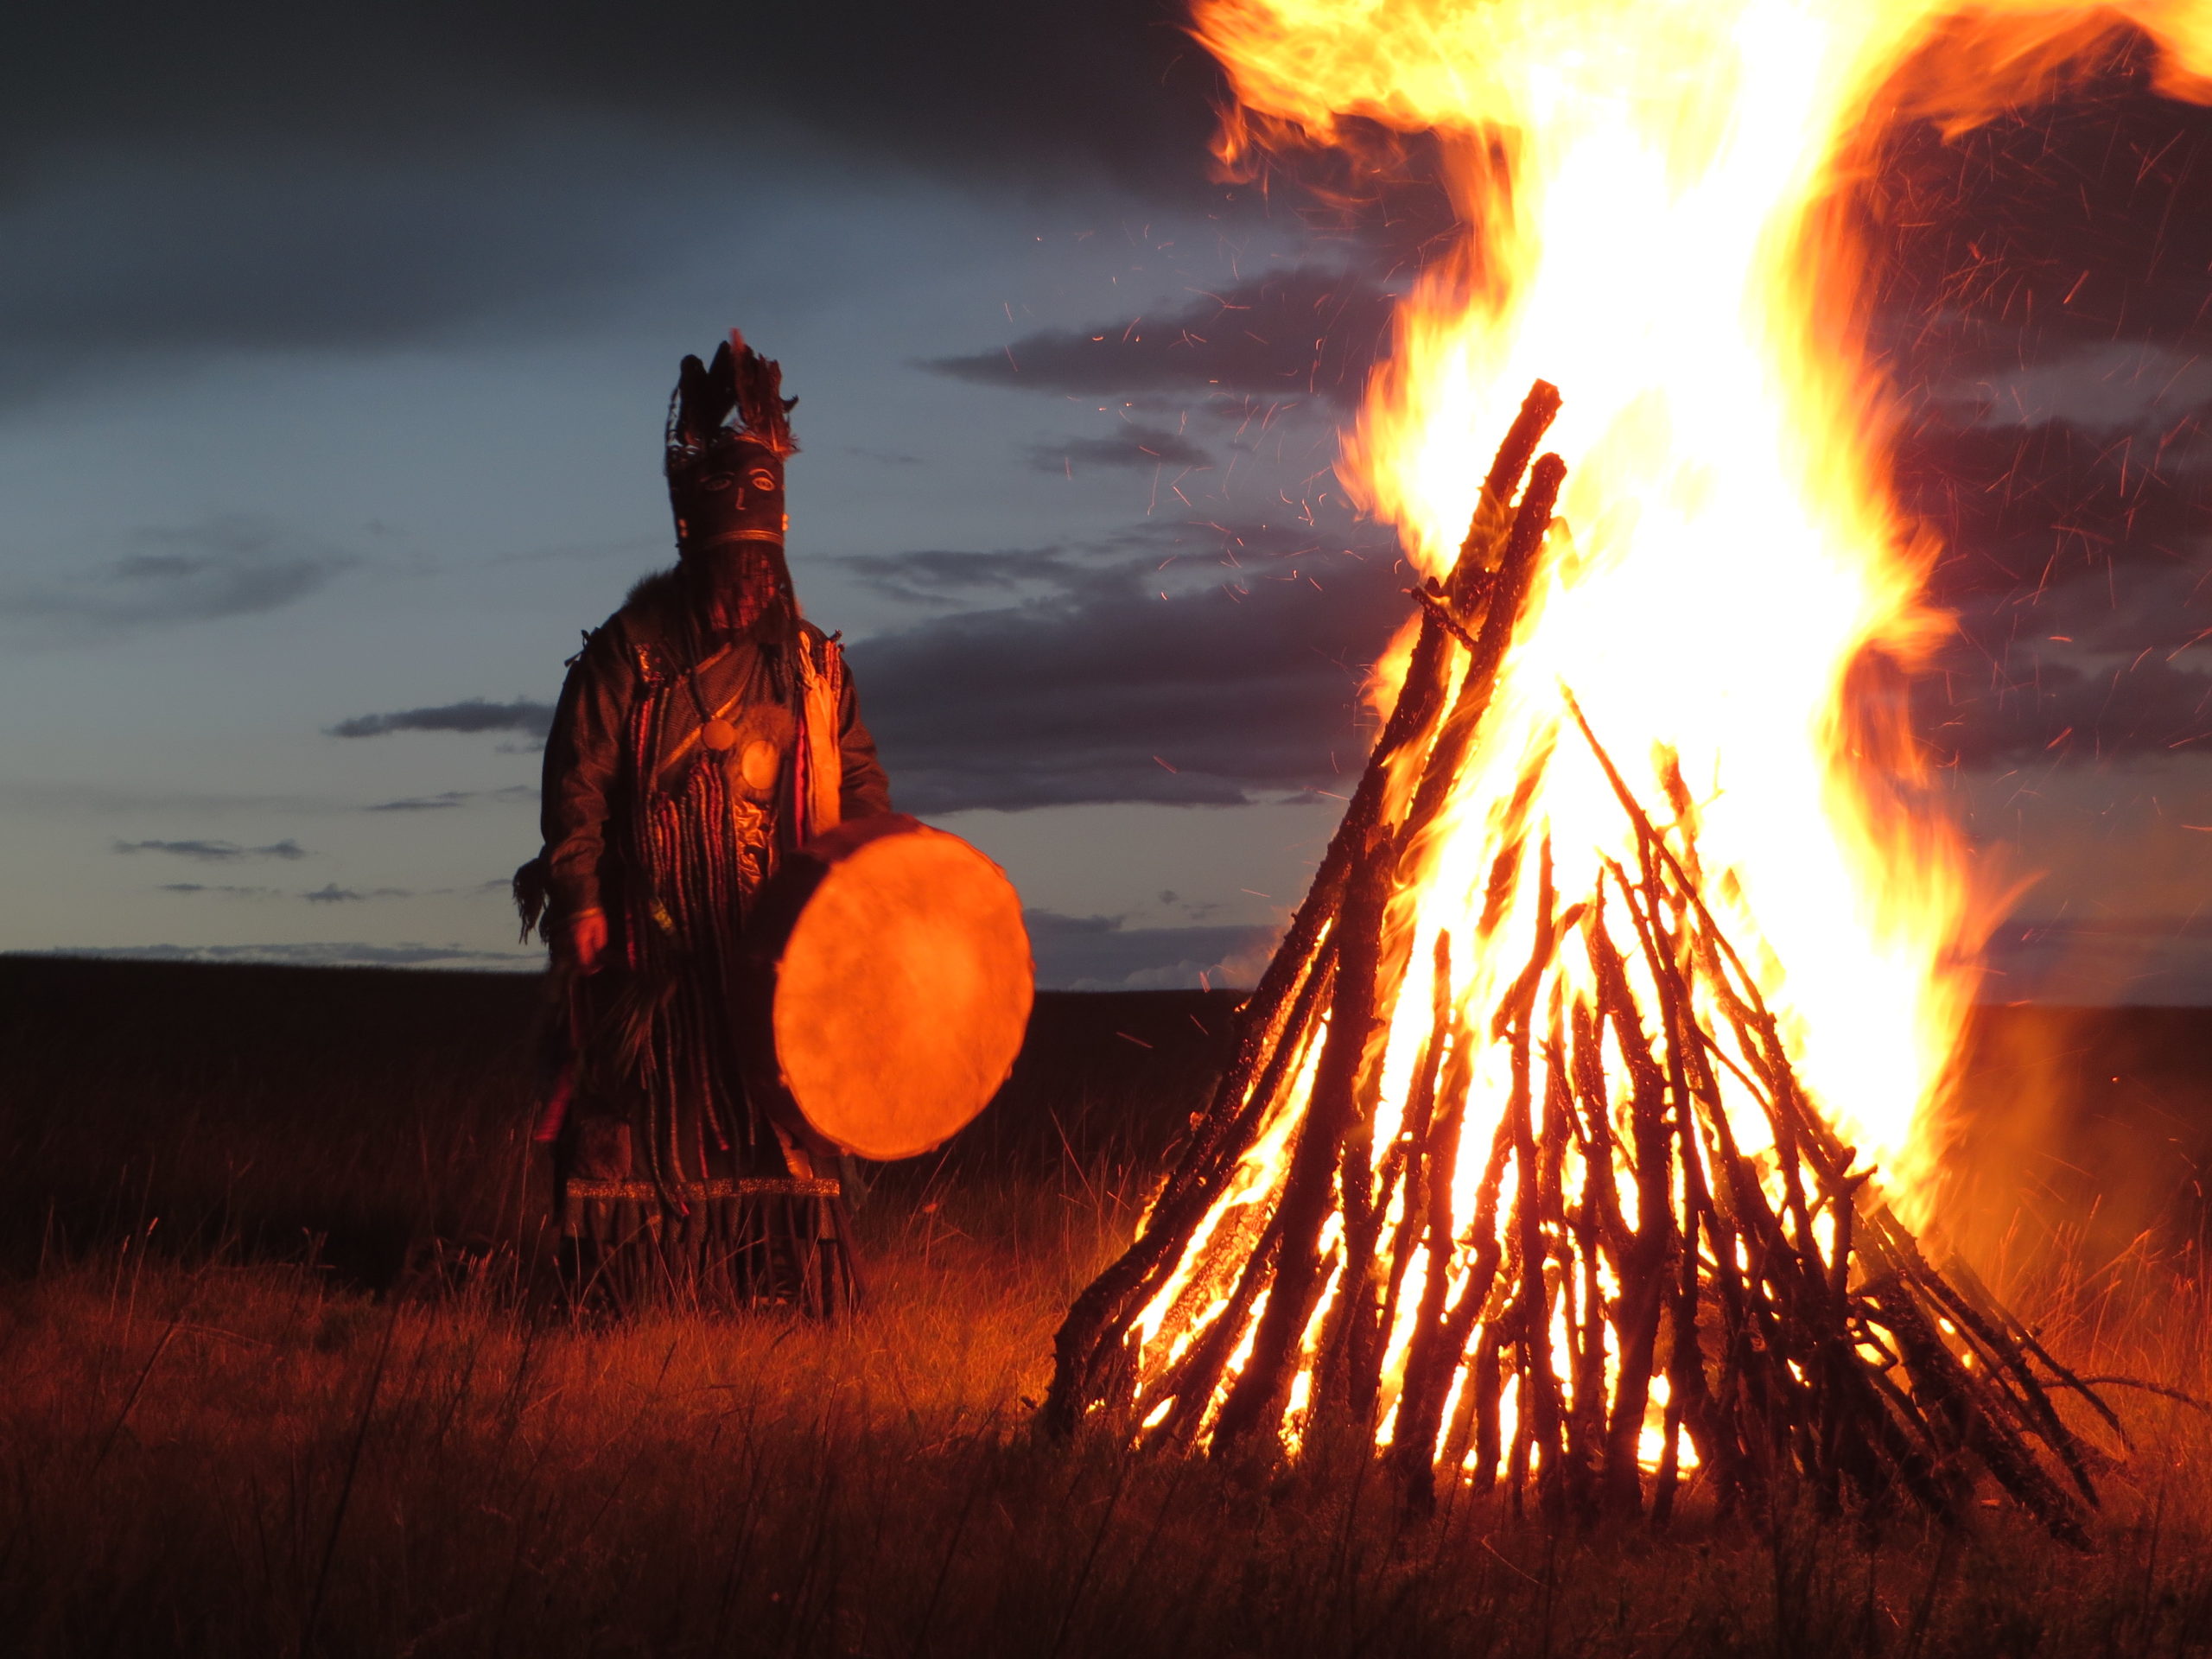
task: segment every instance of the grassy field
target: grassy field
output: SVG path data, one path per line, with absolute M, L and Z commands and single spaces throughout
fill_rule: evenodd
M 1461 1498 L 1413 1525 L 1357 1456 L 1325 1447 L 1299 1469 L 1131 1458 L 1109 1443 L 1039 1446 L 1027 1429 L 1065 1302 L 1126 1238 L 1144 1192 L 1217 1065 L 1230 1000 L 1195 995 L 1047 998 L 1006 1094 L 947 1154 L 884 1171 L 861 1218 L 874 1298 L 861 1318 L 826 1330 L 778 1317 L 653 1319 L 583 1330 L 531 1305 L 546 1195 L 522 1121 L 533 983 L 513 978 L 0 959 L 0 1649 L 26 1655 L 1211 1655 L 2178 1654 L 2212 1649 L 2212 1423 L 2160 1395 L 2115 1390 L 2137 1446 L 2110 1478 L 2098 1554 L 2077 1557 L 1990 1507 L 1965 1536 L 1775 1514 L 1758 1528 L 1688 1512 L 1671 1531 L 1549 1535 L 1495 1500 Z M 2206 1303 L 2189 1268 L 2201 1225 L 2195 1170 L 2212 1135 L 2212 1021 L 2196 1013 L 2084 1016 L 2009 1010 L 1983 1021 L 1964 1151 L 1980 1212 L 1974 1238 L 2077 1363 L 2209 1393 Z

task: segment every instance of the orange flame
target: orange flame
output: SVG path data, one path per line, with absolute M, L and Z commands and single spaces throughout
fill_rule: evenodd
M 1975 980 L 1972 962 L 1989 921 L 1951 826 L 1914 804 L 1910 750 L 1850 719 L 1844 679 L 1871 648 L 1910 660 L 1944 626 L 1917 599 L 1932 548 L 1907 536 L 1887 493 L 1883 389 L 1859 358 L 1860 260 L 1840 207 L 1874 111 L 1901 105 L 1967 122 L 2045 84 L 2126 16 L 2165 45 L 2162 85 L 2192 91 L 2212 65 L 2212 5 L 2174 0 L 2109 9 L 2033 0 L 1966 7 L 1898 0 L 1200 0 L 1195 33 L 1229 67 L 1245 109 L 1275 136 L 1331 141 L 1348 117 L 1436 135 L 1469 238 L 1462 257 L 1427 276 L 1402 309 L 1395 354 L 1377 376 L 1341 470 L 1429 569 L 1448 567 L 1476 499 L 1483 440 L 1508 425 L 1522 390 L 1540 375 L 1567 394 L 1550 442 L 1573 461 L 1554 550 L 1430 879 L 1426 922 L 1448 926 L 1486 870 L 1480 823 L 1532 754 L 1558 737 L 1564 684 L 1617 756 L 1671 752 L 1700 806 L 1699 836 L 1726 929 L 1755 945 L 1803 1075 L 1846 1135 L 1888 1173 L 1892 1198 L 1923 1217 L 1933 1151 L 1929 1122 Z M 1559 848 L 1618 850 L 1618 812 L 1593 764 L 1560 746 L 1540 808 Z M 1414 982 L 1401 1005 L 1425 1020 L 1426 988 Z
M 1198 0 L 1194 33 L 1227 65 L 1243 107 L 1226 122 L 1224 148 L 1349 142 L 1348 119 L 1434 136 L 1468 239 L 1402 305 L 1393 357 L 1377 373 L 1339 470 L 1429 571 L 1448 569 L 1476 502 L 1485 452 L 1535 378 L 1559 385 L 1567 405 L 1548 441 L 1573 463 L 1550 540 L 1481 736 L 1393 922 L 1414 938 L 1382 1060 L 1374 1144 L 1396 1135 L 1433 1001 L 1428 940 L 1449 931 L 1456 945 L 1447 996 L 1479 1031 L 1529 951 L 1535 901 L 1523 880 L 1500 917 L 1487 886 L 1524 779 L 1538 785 L 1521 822 L 1553 848 L 1560 893 L 1595 892 L 1607 857 L 1634 863 L 1634 839 L 1570 712 L 1576 703 L 1638 791 L 1693 822 L 1708 904 L 1758 981 L 1806 1085 L 1911 1222 L 1929 1218 L 1936 1116 L 1991 913 L 1955 827 L 1929 803 L 1899 715 L 1869 716 L 1859 677 L 1869 660 L 1912 658 L 1947 626 L 1918 598 L 1933 548 L 1910 534 L 1886 488 L 1886 392 L 1859 351 L 1864 306 L 1847 195 L 1885 123 L 1905 114 L 1966 124 L 2052 86 L 2094 45 L 2133 24 L 2160 44 L 2160 86 L 2200 98 L 2212 83 L 2212 0 L 2145 0 L 2100 9 L 2047 0 Z M 1134 1330 L 1143 1375 L 1155 1377 L 1221 1306 L 1169 1319 L 1211 1243 L 1277 1191 L 1319 1046 Z M 1477 1052 L 1453 1211 L 1470 1213 L 1480 1154 L 1509 1085 L 1496 1047 Z M 1753 1151 L 1764 1135 L 1747 1115 L 1740 1139 Z

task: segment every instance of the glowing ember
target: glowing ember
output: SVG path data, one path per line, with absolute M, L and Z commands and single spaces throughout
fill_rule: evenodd
M 1230 1440 L 1266 1426 L 1292 1448 L 1327 1410 L 1363 1424 L 1424 1491 L 1433 1465 L 1634 1503 L 1702 1458 L 1740 1496 L 1777 1466 L 1946 1507 L 1962 1459 L 1982 1465 L 2062 1532 L 2079 1525 L 2066 1482 L 2091 1497 L 2078 1447 L 2044 1398 L 2058 1371 L 1999 1312 L 1928 1268 L 1895 1220 L 1930 1211 L 1936 1117 L 1986 920 L 1954 830 L 1929 804 L 1896 704 L 1866 691 L 1941 632 L 1916 599 L 1931 549 L 1910 539 L 1886 493 L 1884 391 L 1863 361 L 1847 194 L 1867 147 L 1900 112 L 1967 119 L 2039 89 L 2128 17 L 2160 41 L 2168 88 L 2199 94 L 2212 61 L 2212 5 L 1932 4 L 1904 0 L 1201 0 L 1196 31 L 1230 69 L 1241 100 L 1225 148 L 1372 141 L 1376 128 L 1433 133 L 1470 239 L 1409 298 L 1343 468 L 1436 579 L 1397 652 L 1393 716 L 1320 878 L 1251 1007 L 1239 1062 L 1130 1253 L 1085 1294 L 1063 1332 L 1052 1408 L 1061 1421 L 1118 1402 L 1152 1438 Z M 1512 499 L 1556 402 L 1540 382 L 1486 486 L 1470 459 L 1539 373 L 1568 392 L 1552 436 L 1575 467 L 1546 457 Z

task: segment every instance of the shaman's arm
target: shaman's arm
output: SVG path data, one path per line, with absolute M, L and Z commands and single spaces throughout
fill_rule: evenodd
M 860 718 L 856 690 L 849 671 L 843 677 L 839 727 L 842 767 L 839 815 L 847 821 L 886 814 L 892 810 L 888 779 L 879 760 L 874 741 Z
M 601 909 L 601 868 L 620 768 L 624 731 L 634 694 L 634 671 L 608 628 L 595 633 L 569 670 L 545 750 L 541 812 L 553 926 L 566 928 L 577 916 Z

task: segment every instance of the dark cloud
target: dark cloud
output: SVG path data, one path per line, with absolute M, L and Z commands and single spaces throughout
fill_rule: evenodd
M 1005 195 L 1007 187 L 1048 189 L 1056 203 L 1103 185 L 1154 207 L 1238 213 L 1205 177 L 1222 73 L 1188 35 L 1184 0 L 1098 0 L 1078 7 L 976 0 L 950 4 L 742 7 L 693 0 L 545 9 L 511 0 L 397 0 L 347 10 L 224 0 L 184 12 L 137 0 L 96 8 L 28 8 L 0 64 L 0 235 L 41 255 L 0 271 L 0 334 L 10 388 L 142 346 L 366 346 L 436 336 L 461 321 L 574 317 L 578 299 L 651 276 L 685 247 L 755 211 L 764 180 L 913 170 Z M 2063 105 L 2015 112 L 1961 138 L 1908 124 L 1887 143 L 1866 192 L 1897 348 L 1940 342 L 1952 365 L 2001 364 L 2026 324 L 2085 340 L 2196 327 L 2212 232 L 2202 157 L 2212 117 L 2149 96 L 2141 61 L 2121 58 Z M 1431 259 L 1455 228 L 1430 143 L 1400 136 L 1288 165 L 1318 192 L 1280 194 L 1354 263 L 1396 272 Z M 1342 404 L 1356 387 L 1310 340 L 1342 331 L 1350 359 L 1372 353 L 1363 317 L 1338 327 L 1257 331 L 1275 357 L 1254 388 L 1272 393 L 1304 380 Z M 1031 374 L 1073 341 L 1041 335 L 1014 348 Z M 1216 318 L 1193 307 L 1179 326 L 1202 336 Z M 1067 362 L 1061 377 L 1097 385 L 1091 364 Z
M 2204 348 L 2212 316 L 2212 111 L 2152 96 L 2139 43 L 2121 46 L 2057 103 L 2007 111 L 1964 135 L 1907 121 L 1886 136 L 1858 202 L 1874 254 L 1877 363 L 1892 376 L 1910 415 L 1896 466 L 1904 505 L 1945 543 L 1930 596 L 1959 617 L 1958 636 L 1917 693 L 1923 729 L 1939 753 L 1974 764 L 2004 765 L 2031 753 L 2081 760 L 2189 750 L 2204 741 L 2207 678 L 2193 652 L 2212 634 L 2212 448 L 2204 434 L 2212 388 Z M 1387 333 L 1390 297 L 1374 271 L 1401 272 L 1430 256 L 1446 222 L 1417 201 L 1433 168 L 1423 147 L 1353 131 L 1327 221 L 1351 276 L 1308 270 L 1178 303 L 1160 315 L 1050 331 L 931 365 L 976 382 L 1100 398 L 1248 396 L 1310 377 L 1312 391 L 1341 406 L 1351 401 Z M 1381 224 L 1395 215 L 1419 233 L 1408 241 Z
M 1107 437 L 1074 437 L 1058 442 L 1027 446 L 1030 466 L 1038 470 L 1054 473 L 1096 467 L 1137 469 L 1160 468 L 1198 469 L 1211 467 L 1215 462 L 1208 452 L 1178 432 L 1133 423 Z
M 154 852 L 209 862 L 228 862 L 251 858 L 273 858 L 294 861 L 309 855 L 294 839 L 288 838 L 275 843 L 253 848 L 226 841 L 199 839 L 116 841 L 111 849 L 119 854 Z
M 2175 568 L 2196 559 L 2212 529 L 2203 464 L 2212 454 L 2188 435 L 2164 444 L 2126 432 L 2099 432 L 2056 417 L 2023 426 L 1927 419 L 1905 434 L 1896 472 L 1904 505 L 1941 538 L 1946 552 L 1933 574 L 1931 598 L 1968 613 L 2073 601 L 2072 584 Z
M 1395 302 L 1372 278 L 1357 271 L 1302 267 L 1237 284 L 1219 294 L 1200 294 L 1164 312 L 1078 328 L 1039 330 L 997 350 L 932 360 L 925 366 L 968 381 L 1040 391 L 1108 397 L 1141 391 L 1237 392 L 1274 397 L 1318 397 L 1344 409 L 1357 403 L 1373 363 L 1387 344 Z
M 111 364 L 146 352 L 330 349 L 355 352 L 449 336 L 456 327 L 527 328 L 553 306 L 573 315 L 582 298 L 648 277 L 663 264 L 664 226 L 677 216 L 685 162 L 622 134 L 518 133 L 445 162 L 323 153 L 315 142 L 237 149 L 181 144 L 121 154 L 111 149 L 22 163 L 16 189 L 0 189 L 0 235 L 41 255 L 0 269 L 0 397 L 19 400 L 60 381 L 98 379 Z
M 2149 91 L 2149 54 L 2139 40 L 2123 46 L 2059 101 L 2009 110 L 1971 131 L 1947 134 L 1929 122 L 1902 123 L 1891 131 L 1861 185 L 1862 203 L 1880 262 L 1881 341 L 1910 385 L 2003 372 L 2026 359 L 2048 361 L 2071 349 L 2200 336 L 2212 321 L 2212 109 L 2157 98 Z
M 1243 987 L 1255 983 L 1280 931 L 1273 926 L 1203 926 L 1128 927 L 1122 918 L 1103 916 L 1076 917 L 1034 909 L 1025 912 L 1040 988 L 1088 990 Z
M 365 890 L 342 888 L 332 882 L 321 888 L 302 893 L 299 896 L 310 903 L 327 904 L 358 902 L 381 899 L 413 897 L 411 890 L 391 887 L 380 887 Z
M 949 615 L 851 647 L 857 683 L 902 808 L 925 813 L 1117 801 L 1223 805 L 1309 789 L 1347 790 L 1369 741 L 1357 718 L 1363 674 L 1408 607 L 1391 544 L 1370 527 L 1148 526 L 1125 539 L 1146 556 L 1082 566 L 1061 554 L 1027 556 L 1060 577 L 1058 589 L 1008 607 Z
M 2205 1007 L 2212 1001 L 2212 921 L 2201 916 L 2190 918 L 2171 917 L 2032 918 L 2011 919 L 1995 931 L 1986 946 L 1981 996 L 1985 1001 Z
M 147 628 L 265 613 L 287 607 L 324 589 L 336 575 L 359 561 L 354 556 L 256 516 L 228 514 L 185 526 L 143 528 L 132 533 L 135 550 L 93 566 L 81 575 L 0 593 L 0 615 L 37 625 L 40 641 L 110 637 Z
M 11 145 L 118 139 L 154 146 L 207 136 L 337 143 L 433 163 L 521 109 L 624 122 L 744 158 L 780 119 L 905 164 L 996 179 L 1060 177 L 1077 167 L 1135 186 L 1173 186 L 1190 180 L 1211 127 L 1218 72 L 1183 32 L 1187 16 L 1176 0 L 1099 0 L 1075 8 L 988 0 L 920 8 L 874 0 L 832 7 L 733 6 L 694 0 L 547 9 L 512 0 L 399 0 L 342 11 L 255 0 L 214 0 L 186 16 L 144 0 L 122 0 L 96 11 L 45 8 L 20 18 L 0 78 L 0 140 Z
M 2037 661 L 2031 675 L 1976 697 L 1955 696 L 1948 707 L 1931 709 L 1927 723 L 1931 742 L 1945 756 L 1974 766 L 2008 764 L 2035 759 L 2098 762 L 2120 758 L 2212 753 L 2212 672 L 2193 671 L 2159 657 L 2147 656 L 2080 665 L 2044 658 Z
M 122 0 L 95 13 L 46 7 L 22 18 L 0 67 L 0 240 L 39 254 L 0 266 L 0 397 L 20 397 L 151 350 L 361 349 L 449 335 L 456 327 L 572 326 L 579 309 L 645 280 L 744 223 L 776 187 L 810 171 L 830 181 L 893 170 L 982 188 L 1142 194 L 1148 203 L 1217 204 L 1205 156 L 1218 73 L 1184 35 L 1174 0 L 1110 0 L 1074 8 L 977 0 L 951 6 L 745 7 L 677 0 L 545 10 L 508 0 L 397 0 L 345 13 L 262 0 L 215 0 L 190 20 L 144 0 Z
M 1975 766 L 2010 765 L 2037 756 L 2057 763 L 2154 756 L 2201 748 L 2208 729 L 2205 642 L 2212 637 L 2212 454 L 2201 429 L 2212 382 L 2180 351 L 2126 343 L 2091 350 L 2071 347 L 1923 404 L 1898 454 L 1897 476 L 1904 503 L 1944 544 L 1929 583 L 1929 598 L 1955 615 L 1958 630 L 1916 691 L 1917 721 L 1937 754 Z
M 401 731 L 431 731 L 475 734 L 512 731 L 543 741 L 550 731 L 554 712 L 552 705 L 526 699 L 499 703 L 476 698 L 448 704 L 349 717 L 326 729 L 327 734 L 344 738 L 362 738 L 385 735 Z
M 384 967 L 498 969 L 527 971 L 543 970 L 544 951 L 490 951 L 457 944 L 436 945 L 420 944 L 378 944 L 353 942 L 315 942 L 216 945 L 181 945 L 171 944 L 111 947 L 71 947 L 6 954 L 166 961 L 264 963 L 332 967 L 378 966 Z
M 2013 111 L 1948 142 L 1927 126 L 1899 128 L 1864 190 L 1884 276 L 1877 340 L 1910 414 L 1895 466 L 1903 505 L 1943 543 L 1929 596 L 1957 617 L 1957 633 L 1916 695 L 1918 721 L 1937 754 L 1980 766 L 2155 757 L 2202 748 L 2208 724 L 2202 641 L 2212 633 L 2211 374 L 2203 367 L 2212 289 L 2212 111 L 2147 96 L 2140 54 L 2126 48 L 2063 103 Z
M 448 791 L 426 796 L 400 798 L 372 804 L 363 810 L 379 812 L 454 810 L 475 802 L 536 802 L 541 791 L 535 786 L 517 785 L 490 791 Z
M 215 885 L 184 882 L 160 884 L 159 891 L 178 893 L 213 893 L 229 897 L 262 898 L 274 896 L 277 890 L 266 887 L 232 885 Z

